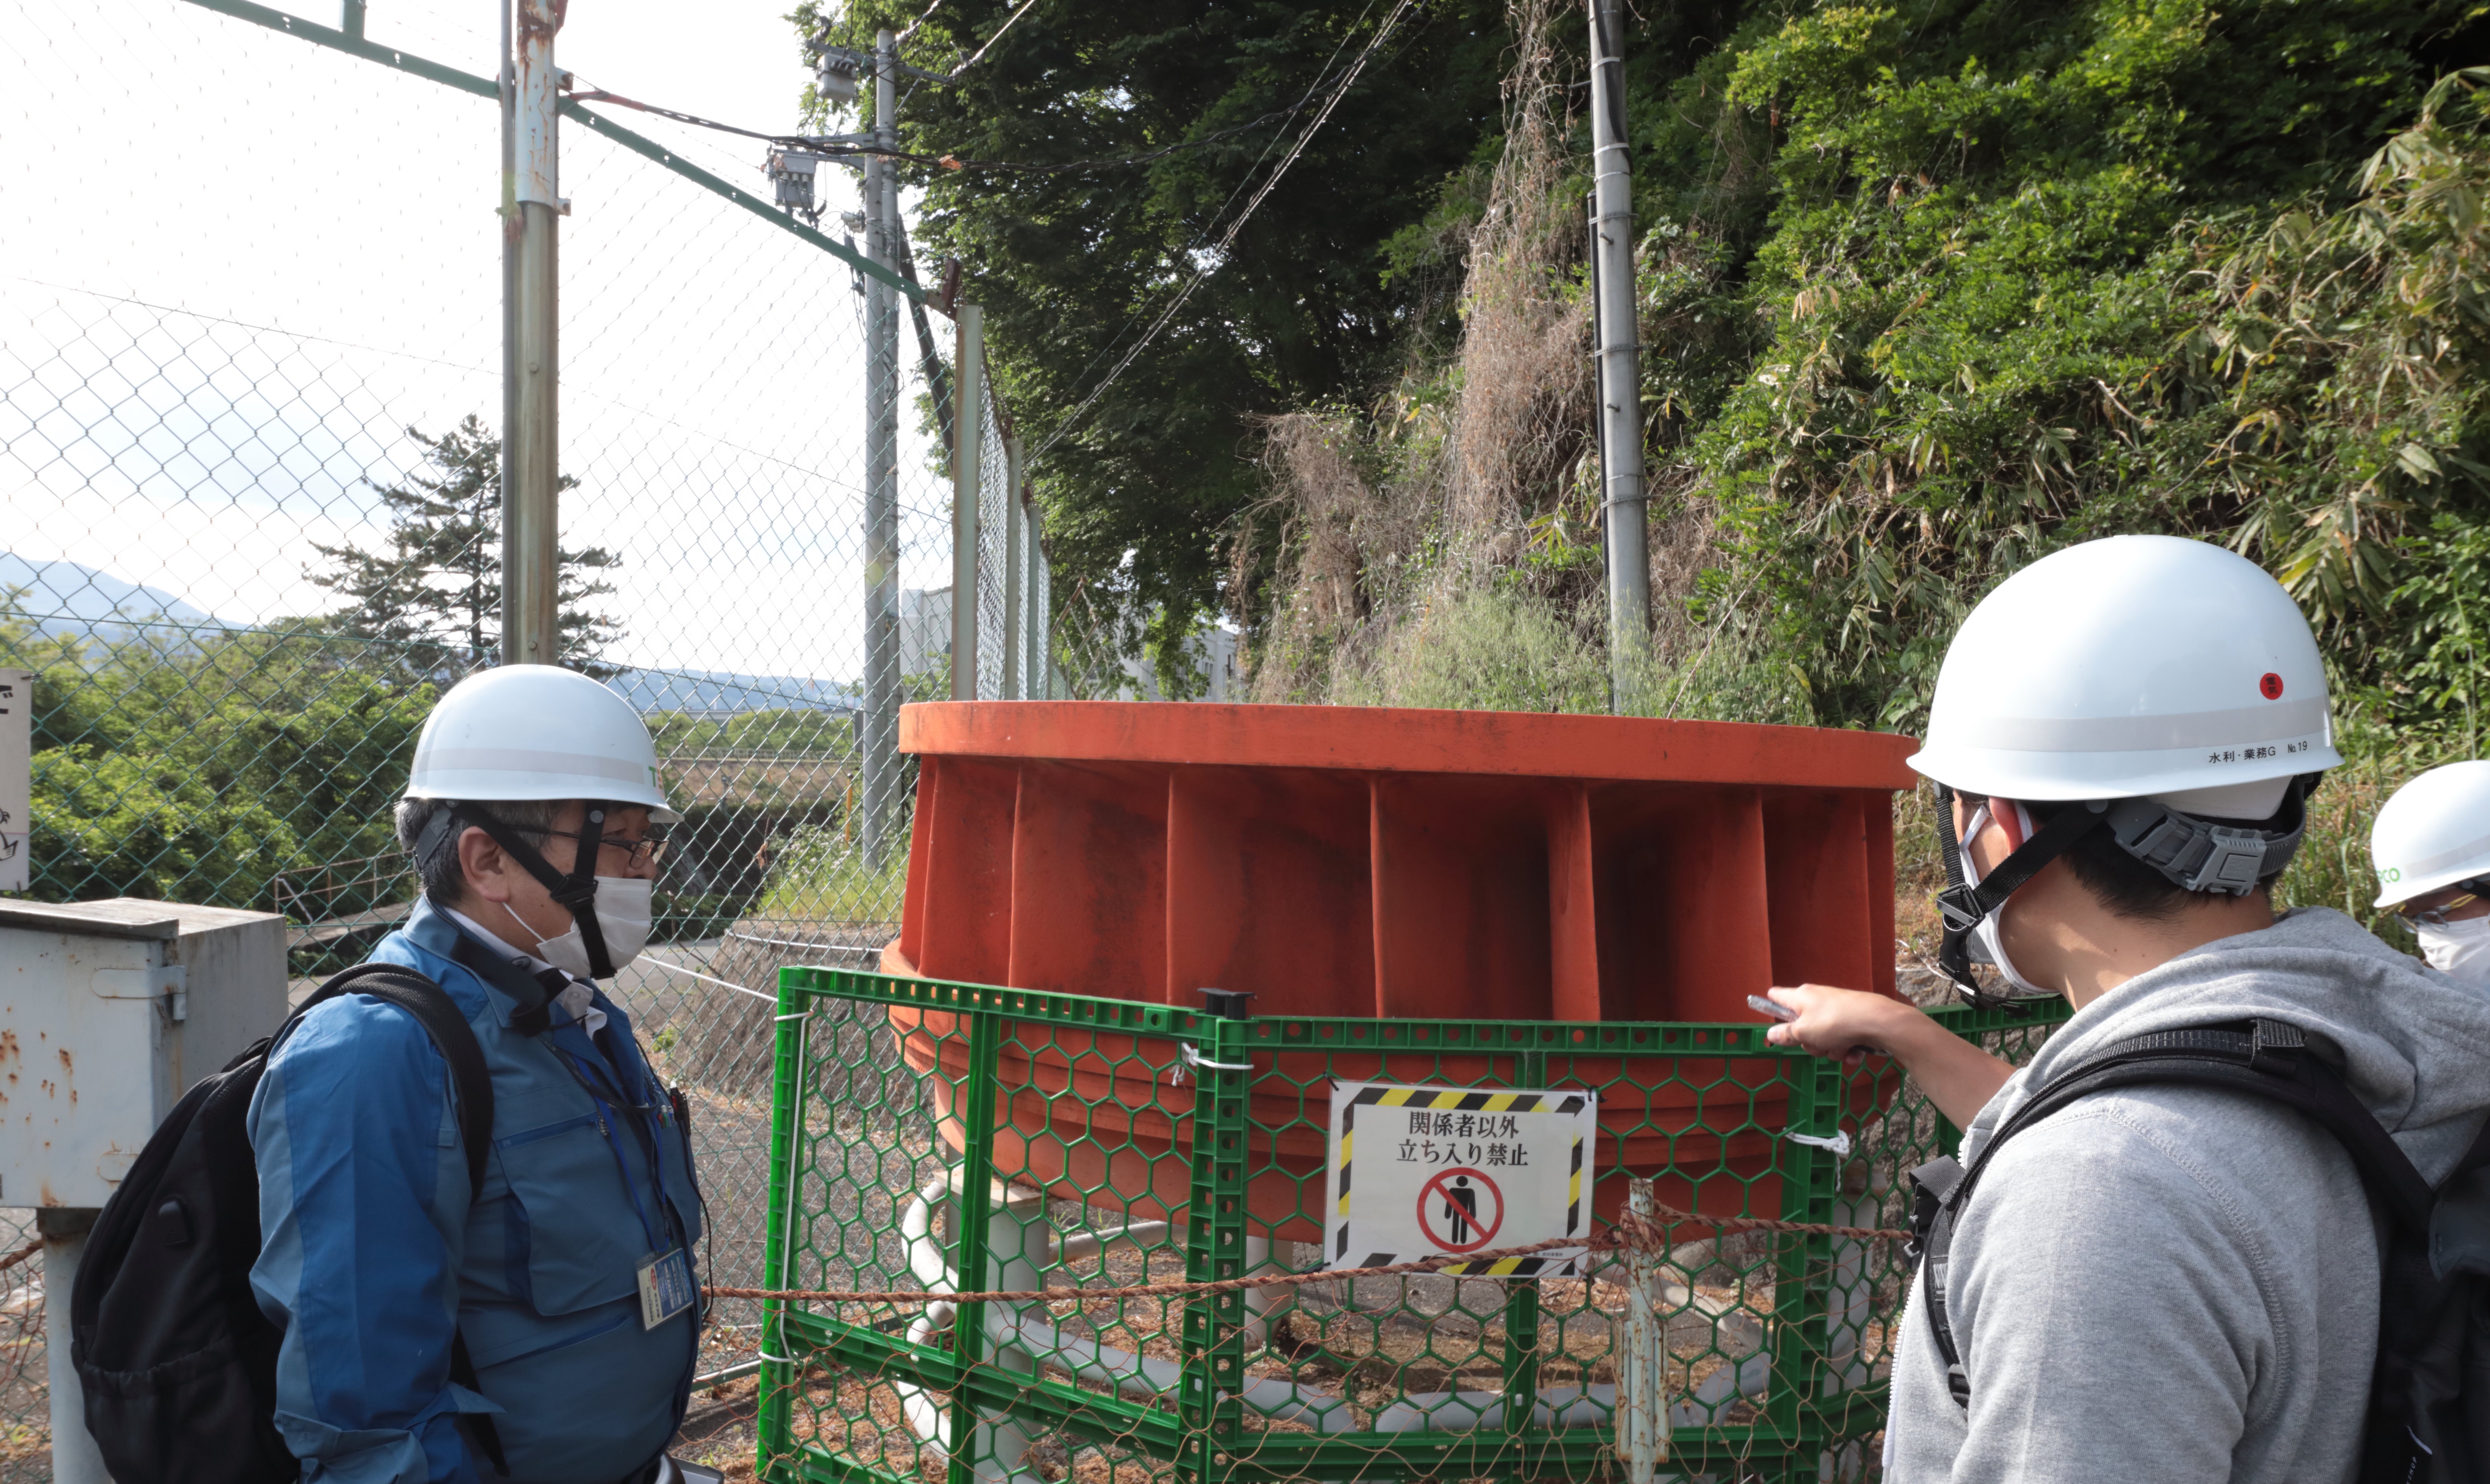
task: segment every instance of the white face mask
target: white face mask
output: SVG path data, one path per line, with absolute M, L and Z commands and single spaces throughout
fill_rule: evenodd
M 598 876 L 593 907 L 612 968 L 618 971 L 635 959 L 646 946 L 652 924 L 652 880 Z M 575 921 L 570 929 L 555 938 L 538 940 L 533 950 L 542 960 L 579 978 L 590 978 L 592 966 L 584 937 Z M 527 925 L 504 903 L 505 911 L 523 927 Z
M 2440 924 L 2417 923 L 2417 931 L 2425 960 L 2430 966 L 2471 984 L 2490 989 L 2490 917 L 2480 917 Z
M 2057 993 L 2028 980 L 2010 960 L 2000 938 L 2003 914 L 2011 904 L 2011 898 L 1982 919 L 1971 934 L 1970 956 L 1974 961 L 1992 965 L 2014 987 L 2029 994 L 2045 995 Z M 1965 878 L 1970 885 L 1977 886 L 1983 874 L 1976 863 L 1969 845 L 1992 819 L 1989 804 L 1983 803 L 1972 814 L 1960 842 L 1960 857 Z M 2014 803 L 2022 839 L 2028 841 L 2034 832 L 2033 823 L 2019 802 Z

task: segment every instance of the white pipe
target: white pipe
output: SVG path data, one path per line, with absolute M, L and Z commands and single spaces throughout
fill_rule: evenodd
M 1057 1237 L 1052 1259 L 1053 1266 L 1098 1255 L 1120 1246 L 1144 1247 L 1162 1244 L 1169 1240 L 1173 1229 L 1170 1222 L 1161 1219 L 1127 1223 L 1118 1227 L 1062 1234 Z
M 1375 1416 L 1374 1432 L 1463 1432 L 1495 1428 L 1502 1424 L 1504 1397 L 1496 1391 L 1413 1393 Z M 1689 1400 L 1670 1407 L 1666 1417 L 1671 1428 L 1699 1429 L 1713 1425 L 1715 1410 L 1735 1396 L 1759 1396 L 1770 1386 L 1771 1355 L 1759 1352 L 1733 1365 L 1722 1366 L 1690 1393 Z M 1617 1408 L 1617 1386 L 1602 1384 L 1542 1388 L 1533 1411 L 1534 1425 L 1561 1427 L 1594 1426 L 1610 1420 Z

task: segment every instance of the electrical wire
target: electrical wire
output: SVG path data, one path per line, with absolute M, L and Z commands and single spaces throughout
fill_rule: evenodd
M 773 133 L 752 131 L 634 100 L 573 78 L 591 91 L 570 94 L 571 102 L 612 103 L 686 125 L 732 134 L 831 159 L 876 157 L 961 170 L 989 170 L 1045 174 L 1078 172 L 1146 164 L 1184 151 L 1205 147 L 1292 116 L 1311 101 L 1313 93 L 1288 107 L 1271 111 L 1240 124 L 1139 155 L 1055 162 L 1029 162 L 958 158 L 952 154 L 931 155 L 866 144 L 833 143 L 817 136 Z
M 1356 20 L 1345 31 L 1317 72 L 1316 82 L 1288 111 L 1292 115 L 1310 102 L 1331 77 L 1333 68 L 1351 37 L 1372 13 L 1375 0 L 1368 0 Z M 1261 169 L 1280 138 L 1275 134 L 1256 160 L 1238 178 L 1237 183 L 1209 218 L 1213 224 L 1222 219 Z M 1123 344 L 1135 322 L 1126 320 L 1119 325 L 1115 335 L 1103 346 L 1091 354 L 1070 379 L 1076 386 L 1102 361 L 1115 353 Z
M 942 0 L 931 0 L 931 2 L 913 22 L 896 34 L 895 41 L 904 43 L 925 24 L 941 5 Z
M 1029 456 L 1032 461 L 1042 456 L 1079 424 L 1084 416 L 1174 317 L 1198 287 L 1226 261 L 1226 254 L 1246 223 L 1326 122 L 1354 81 L 1415 1 L 1399 0 L 1310 123 L 1211 250 L 1219 256 L 1211 267 L 1199 270 L 1164 309 L 1140 339 Z
M 1006 32 L 1036 4 L 1038 0 L 1023 0 L 1023 2 L 977 50 L 954 68 L 950 75 L 954 80 L 984 56 L 1002 36 Z

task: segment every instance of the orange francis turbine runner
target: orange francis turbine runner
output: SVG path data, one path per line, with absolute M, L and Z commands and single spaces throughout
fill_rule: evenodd
M 1752 1022 L 1746 1000 L 1775 984 L 1823 982 L 1895 993 L 1891 795 L 1913 785 L 1910 738 L 1849 731 L 1615 717 L 1355 708 L 979 701 L 912 706 L 901 712 L 901 746 L 921 764 L 901 936 L 882 956 L 891 974 L 1197 1007 L 1203 986 L 1250 993 L 1255 1017 L 1459 1018 L 1563 1022 Z M 1135 1215 L 1183 1216 L 1186 1161 L 1161 1157 L 1187 1138 L 1192 1085 L 1130 1036 L 1057 1032 L 1002 1046 L 995 1175 L 1071 1198 L 1109 1192 Z M 1758 1173 L 1771 1168 L 1782 1098 L 1778 1062 L 1683 1062 L 1679 1077 L 1638 1098 L 1610 1086 L 1600 1105 L 1602 1168 Z M 1308 1080 L 1327 1075 L 1444 1084 L 1516 1075 L 1516 1056 L 1396 1052 L 1364 1060 L 1337 1051 L 1259 1057 L 1253 1100 L 1258 1131 L 1247 1196 L 1254 1222 L 1272 1239 L 1319 1240 L 1318 1214 L 1300 1191 L 1324 1166 L 1323 1131 L 1296 1117 Z M 962 1145 L 953 1096 L 969 1047 L 948 1012 L 891 1009 L 909 1065 L 932 1076 L 944 1140 Z M 1547 1085 L 1606 1082 L 1620 1068 L 1577 1029 L 1547 1055 Z M 1705 1084 L 1742 1102 L 1757 1088 L 1752 1125 L 1723 1135 L 1700 1126 Z M 1710 1208 L 1737 1189 L 1715 1179 L 1702 1190 L 1706 1214 L 1776 1215 L 1779 1188 L 1764 1178 L 1739 1213 Z M 1695 1208 L 1695 1184 L 1663 1177 L 1660 1200 Z M 1603 1183 L 1600 1217 L 1613 1219 L 1622 1181 Z M 1081 1130 L 1052 1128 L 1050 1107 L 1086 1120 Z M 1898 1083 L 1891 1078 L 1858 1088 L 1881 1103 Z

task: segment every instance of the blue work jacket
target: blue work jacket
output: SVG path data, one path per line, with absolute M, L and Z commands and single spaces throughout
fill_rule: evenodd
M 638 1051 L 627 1016 L 599 993 L 594 1003 L 610 1018 L 594 1041 L 523 968 L 504 961 L 425 902 L 372 955 L 426 974 L 458 1003 L 480 1042 L 494 1091 L 493 1147 L 482 1187 L 471 1191 L 445 1062 L 413 1017 L 369 996 L 348 995 L 309 1011 L 272 1058 L 249 1110 L 264 1237 L 251 1281 L 262 1309 L 282 1330 L 275 1422 L 313 1484 L 481 1484 L 495 1476 L 457 1427 L 458 1412 L 492 1413 L 514 1484 L 611 1484 L 651 1461 L 680 1423 L 695 1368 L 698 1308 L 644 1328 L 638 1268 L 653 1252 L 697 1241 L 701 1212 L 686 1134 Z M 450 1351 L 462 1331 L 478 1377 L 477 1391 L 450 1382 Z

